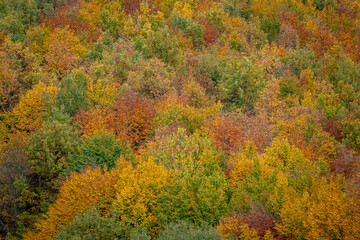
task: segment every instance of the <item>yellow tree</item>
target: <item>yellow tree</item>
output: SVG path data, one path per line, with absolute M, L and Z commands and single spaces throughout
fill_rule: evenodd
M 147 228 L 152 235 L 159 231 L 157 212 L 156 210 L 161 191 L 170 179 L 170 173 L 161 165 L 156 165 L 151 158 L 147 161 L 142 161 L 135 169 L 130 165 L 123 169 L 123 173 L 119 179 L 115 188 L 117 193 L 115 202 L 114 203 L 114 208 L 121 218 L 122 223 L 138 224 Z
M 46 53 L 45 58 L 50 69 L 54 69 L 57 73 L 62 74 L 66 73 L 77 65 L 81 59 L 82 56 L 86 53 L 87 49 L 80 39 L 68 26 L 64 28 L 56 28 L 52 34 L 46 39 L 46 47 L 50 50 Z
M 42 115 L 46 113 L 47 110 L 46 107 L 47 104 L 54 104 L 57 92 L 57 88 L 52 85 L 47 85 L 41 82 L 36 85 L 24 95 L 20 97 L 20 102 L 14 107 L 13 111 L 7 114 L 7 120 L 14 129 L 23 132 L 32 132 L 38 129 L 42 126 L 43 122 Z
M 359 217 L 352 205 L 353 199 L 347 195 L 343 190 L 343 183 L 340 178 L 333 180 L 327 180 L 323 178 L 314 180 L 312 189 L 310 193 L 306 191 L 298 198 L 295 194 L 289 198 L 280 212 L 282 223 L 278 224 L 277 228 L 281 234 L 296 239 L 309 239 L 313 240 L 332 239 L 356 239 L 360 238 Z
M 49 207 L 46 219 L 41 220 L 36 224 L 37 232 L 31 231 L 23 236 L 25 240 L 33 240 L 50 239 L 58 232 L 60 228 L 64 226 L 69 222 L 73 221 L 77 213 L 86 211 L 90 209 L 95 205 L 100 209 L 107 211 L 109 209 L 109 205 L 114 199 L 116 190 L 115 185 L 121 174 L 122 170 L 128 163 L 122 160 L 112 171 L 103 173 L 100 168 L 92 169 L 88 168 L 82 174 L 73 173 L 61 187 L 58 197 L 54 204 Z

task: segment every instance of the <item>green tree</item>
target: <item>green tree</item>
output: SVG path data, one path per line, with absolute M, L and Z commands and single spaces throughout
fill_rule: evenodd
M 355 150 L 359 152 L 360 150 L 360 120 L 357 119 L 353 121 L 346 121 L 344 125 L 343 135 L 344 137 L 344 142 L 349 146 Z
M 263 71 L 260 67 L 255 65 L 254 61 L 245 57 L 240 59 L 229 59 L 225 67 L 224 74 L 223 72 L 222 80 L 219 84 L 218 89 L 219 98 L 228 104 L 232 108 L 243 108 L 249 110 L 253 109 L 254 105 L 260 98 L 259 96 L 261 91 L 266 85 L 266 80 L 265 75 Z
M 116 139 L 114 134 L 104 131 L 99 131 L 89 136 L 85 135 L 82 140 L 82 143 L 79 148 L 79 153 L 71 157 L 70 162 L 70 167 L 72 170 L 79 171 L 86 166 L 93 165 L 98 165 L 102 167 L 107 167 L 107 169 L 112 169 L 115 165 L 117 160 L 123 155 L 128 161 L 133 159 L 131 147 L 126 146 Z
M 27 205 L 23 205 L 20 200 L 20 198 L 23 192 L 28 186 L 28 178 L 29 174 L 28 167 L 28 158 L 27 158 L 24 144 L 20 138 L 13 137 L 1 155 L 0 153 L 0 236 L 6 236 L 7 234 L 19 237 L 21 235 L 22 225 L 20 214 L 27 211 Z
M 29 144 L 27 151 L 29 166 L 28 172 L 29 170 L 30 179 L 28 191 L 23 193 L 20 200 L 25 204 L 31 206 L 30 208 L 29 214 L 37 214 L 45 212 L 50 204 L 55 200 L 54 194 L 58 193 L 59 183 L 59 178 L 61 174 L 67 174 L 69 169 L 69 160 L 71 156 L 77 154 L 80 142 L 80 140 L 76 128 L 70 125 L 70 117 L 61 113 L 53 113 L 53 115 L 48 116 L 48 121 L 38 130 L 29 136 Z
M 197 223 L 203 223 L 216 224 L 220 218 L 227 210 L 228 201 L 227 199 L 228 187 L 222 166 L 224 165 L 223 160 L 224 156 L 222 152 L 216 148 L 213 142 L 209 139 L 202 137 L 197 134 L 193 136 L 187 136 L 185 129 L 179 129 L 177 133 L 157 141 L 154 145 L 149 146 L 149 154 L 154 157 L 155 161 L 163 164 L 165 167 L 174 171 L 174 179 L 170 184 L 166 185 L 161 197 L 159 207 L 161 222 L 163 223 L 185 219 Z
M 94 207 L 86 212 L 78 214 L 73 221 L 69 223 L 64 227 L 55 235 L 54 240 L 70 240 L 81 239 L 85 240 L 118 239 L 124 236 L 124 227 L 117 220 L 117 216 L 113 214 L 109 216 L 102 216 L 97 209 Z
M 159 240 L 186 240 L 190 239 L 195 240 L 220 240 L 221 238 L 216 229 L 216 228 L 206 224 L 203 224 L 199 226 L 189 223 L 185 221 L 180 221 L 176 223 L 174 222 L 173 222 L 166 225 L 163 230 L 159 233 Z
M 25 37 L 26 30 L 31 26 L 37 24 L 40 18 L 40 11 L 37 6 L 36 0 L 19 0 L 15 1 L 11 0 L 4 0 L 0 2 L 0 31 L 6 31 L 11 37 L 13 41 L 19 41 L 17 40 L 23 41 Z
M 203 46 L 204 42 L 204 35 L 205 27 L 193 19 L 182 16 L 176 13 L 175 13 L 172 20 L 171 25 L 180 29 L 181 30 L 188 36 L 192 39 L 194 46 L 200 48 Z
M 315 52 L 312 51 L 307 49 L 300 49 L 296 50 L 291 50 L 287 52 L 287 53 L 282 60 L 282 61 L 288 69 L 294 73 L 298 78 L 300 78 L 301 72 L 304 70 L 312 70 L 315 74 L 315 76 L 320 75 L 319 71 L 321 68 L 322 64 L 316 60 L 316 56 Z
M 179 45 L 176 38 L 172 37 L 170 28 L 166 26 L 156 31 L 151 31 L 144 37 L 142 36 L 134 38 L 135 49 L 139 51 L 147 58 L 156 57 L 162 59 L 166 63 L 173 65 L 177 65 L 177 56 L 179 53 Z
M 86 109 L 89 103 L 86 91 L 87 87 L 87 83 L 85 75 L 79 72 L 71 75 L 66 76 L 61 82 L 59 90 L 57 94 L 57 105 L 63 106 L 65 112 L 71 115 L 69 116 L 74 116 L 77 111 Z

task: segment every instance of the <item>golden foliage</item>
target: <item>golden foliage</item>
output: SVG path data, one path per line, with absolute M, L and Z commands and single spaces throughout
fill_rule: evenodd
M 80 61 L 82 56 L 86 53 L 87 49 L 76 34 L 68 27 L 62 28 L 56 28 L 52 34 L 50 34 L 46 41 L 47 46 L 45 47 L 50 50 L 46 53 L 45 58 L 48 63 L 48 67 L 51 69 L 55 69 L 59 74 L 64 74 L 75 67 Z
M 277 229 L 284 235 L 297 239 L 329 239 L 333 238 L 344 239 L 356 239 L 360 236 L 358 220 L 359 217 L 357 213 L 352 209 L 350 204 L 352 200 L 343 192 L 340 181 L 329 180 L 329 181 L 324 178 L 319 180 L 315 180 L 313 188 L 311 192 L 304 192 L 299 198 L 295 195 L 289 196 L 284 206 L 279 213 L 283 222 L 277 225 Z
M 94 80 L 90 78 L 88 80 L 87 95 L 89 99 L 91 107 L 92 106 L 97 106 L 101 108 L 104 108 L 110 105 L 116 98 L 118 90 L 118 86 L 112 83 L 106 79 L 102 79 Z
M 61 187 L 56 201 L 49 209 L 46 219 L 39 221 L 36 225 L 38 232 L 33 232 L 31 231 L 24 236 L 24 240 L 47 239 L 51 239 L 58 230 L 69 222 L 71 222 L 79 212 L 84 212 L 92 208 L 94 205 L 103 210 L 108 211 L 109 209 L 109 204 L 114 200 L 117 188 L 115 186 L 117 182 L 121 177 L 123 168 L 127 169 L 128 162 L 120 161 L 115 168 L 108 172 L 103 172 L 100 168 L 88 169 L 84 170 L 84 172 L 79 174 L 73 173 Z
M 27 132 L 27 133 L 35 131 L 41 127 L 43 123 L 42 115 L 43 115 L 49 110 L 46 108 L 47 104 L 54 104 L 57 91 L 57 87 L 40 82 L 36 85 L 24 95 L 20 97 L 20 101 L 14 108 L 12 112 L 7 115 L 8 122 L 10 122 L 14 129 L 23 132 Z
M 151 158 L 147 161 L 140 161 L 136 168 L 129 165 L 123 169 L 123 172 L 116 185 L 116 199 L 114 203 L 114 209 L 121 217 L 120 221 L 123 223 L 134 224 L 138 224 L 147 228 L 151 234 L 155 234 L 159 230 L 157 214 L 157 204 L 161 192 L 163 188 L 170 180 L 170 175 L 164 167 L 160 165 L 156 165 Z

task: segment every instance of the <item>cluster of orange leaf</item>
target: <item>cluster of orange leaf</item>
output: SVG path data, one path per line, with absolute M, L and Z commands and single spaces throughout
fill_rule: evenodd
M 360 2 L 356 0 L 220 0 L 1 0 L 0 5 L 0 239 L 282 239 L 360 239 Z

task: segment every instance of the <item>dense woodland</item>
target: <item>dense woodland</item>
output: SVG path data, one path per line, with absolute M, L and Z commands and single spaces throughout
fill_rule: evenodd
M 274 239 L 345 240 L 360 239 L 360 1 L 355 0 L 43 0 L 0 0 L 0 239 L 63 239 L 130 239 L 135 240 L 158 239 L 220 239 L 267 240 Z

